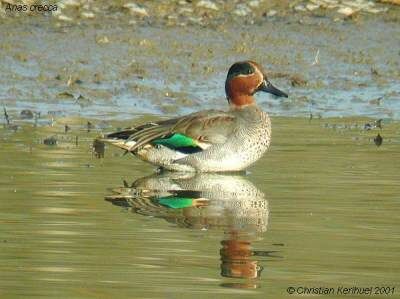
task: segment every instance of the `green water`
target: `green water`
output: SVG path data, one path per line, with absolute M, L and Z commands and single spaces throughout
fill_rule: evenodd
M 245 174 L 187 177 L 162 175 L 150 177 L 154 168 L 116 149 L 106 148 L 105 159 L 96 159 L 91 153 L 91 141 L 100 131 L 87 132 L 84 120 L 59 120 L 53 127 L 22 124 L 17 132 L 6 128 L 0 130 L 0 298 L 203 298 L 214 294 L 220 298 L 277 298 L 296 297 L 287 293 L 287 287 L 365 287 L 386 286 L 395 287 L 394 295 L 374 295 L 373 298 L 397 298 L 400 293 L 400 239 L 399 235 L 400 165 L 400 124 L 384 120 L 383 129 L 363 130 L 368 119 L 323 119 L 273 118 L 273 140 L 271 150 Z M 45 138 L 54 135 L 59 140 L 57 145 L 49 146 L 41 143 Z M 379 132 L 384 139 L 380 148 L 375 145 L 373 139 Z M 72 130 L 64 134 L 64 125 L 67 121 Z M 325 298 L 343 298 L 343 295 L 333 294 Z M 346 298 L 364 298 L 368 296 L 347 295 Z M 128 124 L 113 124 L 114 128 Z

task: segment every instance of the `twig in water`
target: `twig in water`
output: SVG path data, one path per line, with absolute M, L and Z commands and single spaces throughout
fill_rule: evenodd
M 87 132 L 89 133 L 91 130 L 92 129 L 94 128 L 93 124 L 89 121 L 87 123 Z
M 317 51 L 316 55 L 314 59 L 314 63 L 313 61 L 312 65 L 316 65 L 319 64 L 319 52 L 320 52 L 318 48 Z
M 4 111 L 4 115 L 6 122 L 9 127 L 10 124 L 9 115 L 8 115 L 5 107 L 3 107 Z

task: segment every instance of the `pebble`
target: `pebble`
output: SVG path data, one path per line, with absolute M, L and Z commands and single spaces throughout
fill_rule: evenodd
M 336 0 L 312 0 L 309 2 L 311 2 L 317 5 L 323 6 L 325 8 L 336 8 L 338 6 L 339 2 Z
M 296 5 L 294 8 L 295 11 L 299 11 L 304 12 L 306 11 L 306 7 L 305 9 L 304 5 Z
M 95 18 L 95 17 L 94 13 L 90 12 L 82 12 L 81 15 L 83 18 L 91 19 Z
M 349 7 L 341 7 L 337 12 L 346 16 L 347 17 L 351 16 L 352 15 L 356 12 L 355 10 Z
M 188 19 L 191 23 L 195 24 L 202 25 L 202 18 L 200 17 L 196 17 L 198 18 L 194 17 L 189 17 Z
M 207 0 L 202 0 L 198 2 L 196 6 L 202 8 L 204 8 L 218 11 L 218 7 L 217 6 L 214 2 Z
M 66 0 L 62 1 L 62 3 L 64 7 L 67 6 L 77 7 L 81 6 L 81 5 L 80 1 L 74 0 Z
M 260 5 L 260 1 L 258 0 L 253 0 L 251 1 L 247 4 L 251 7 L 256 8 Z
M 32 111 L 28 109 L 25 109 L 21 111 L 20 114 L 21 119 L 31 119 L 35 116 L 34 115 Z
M 178 11 L 179 14 L 191 14 L 193 13 L 193 9 L 188 7 L 181 7 Z
M 73 22 L 73 19 L 67 16 L 60 14 L 62 15 L 58 15 L 58 19 L 61 21 L 69 22 Z
M 306 9 L 310 11 L 312 11 L 319 8 L 320 6 L 316 4 L 312 4 L 310 3 L 306 5 Z
M 251 14 L 251 9 L 249 8 L 244 4 L 239 4 L 233 12 L 235 14 L 239 16 L 247 16 L 250 12 Z
M 267 17 L 271 17 L 275 16 L 278 12 L 275 10 L 272 9 L 268 11 L 267 16 Z
M 126 8 L 133 14 L 139 15 L 144 17 L 148 17 L 149 15 L 146 9 L 145 8 L 138 5 L 134 3 L 127 3 L 122 6 L 125 8 Z
M 98 37 L 96 38 L 96 42 L 99 44 L 106 44 L 110 42 L 107 36 L 101 36 L 103 37 Z

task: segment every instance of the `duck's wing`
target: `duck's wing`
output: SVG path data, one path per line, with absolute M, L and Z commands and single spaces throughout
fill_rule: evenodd
M 151 122 L 137 127 L 129 128 L 125 130 L 107 135 L 106 139 L 121 139 L 126 140 L 126 150 L 133 151 L 144 145 L 149 143 L 156 144 L 161 144 L 171 148 L 188 147 L 197 147 L 204 149 L 213 144 L 224 143 L 233 131 L 236 123 L 236 118 L 232 113 L 214 110 L 206 110 L 177 118 L 155 122 Z

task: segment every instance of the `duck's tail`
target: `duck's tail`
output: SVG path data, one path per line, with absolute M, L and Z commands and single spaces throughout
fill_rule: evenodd
M 105 137 L 100 137 L 96 139 L 97 141 L 112 145 L 125 150 L 128 151 L 130 151 L 130 147 L 131 148 L 137 143 L 134 141 L 128 141 L 124 139 L 107 138 L 107 136 L 103 136 Z
M 125 130 L 112 133 L 101 136 L 96 139 L 100 142 L 107 143 L 127 151 L 131 151 L 130 149 L 136 145 L 137 141 L 133 140 L 130 138 L 133 133 L 137 131 L 137 128 L 134 128 L 130 129 L 125 129 Z

